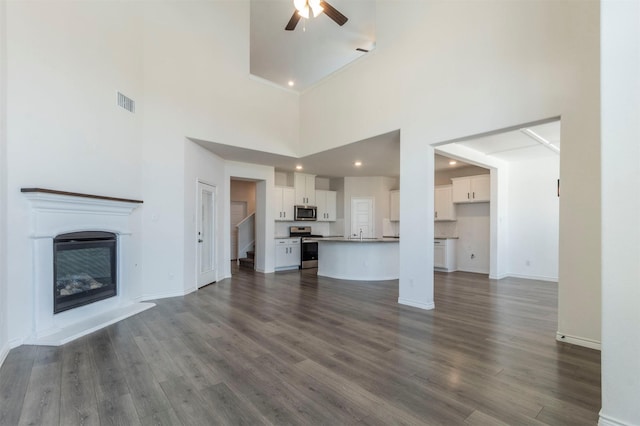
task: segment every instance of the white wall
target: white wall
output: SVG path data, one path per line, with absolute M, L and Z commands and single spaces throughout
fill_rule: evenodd
M 9 166 L 7 172 L 8 195 L 7 200 L 8 217 L 11 223 L 7 236 L 8 252 L 8 305 L 9 336 L 12 346 L 18 344 L 31 332 L 33 291 L 29 273 L 32 261 L 31 242 L 28 238 L 29 227 L 28 204 L 20 192 L 20 187 L 36 187 L 136 199 L 142 199 L 140 167 L 141 163 L 141 114 L 132 114 L 116 106 L 116 89 L 141 102 L 140 14 L 138 8 L 121 3 L 51 2 L 7 2 L 7 152 Z M 145 205 L 134 212 L 131 242 L 135 247 L 139 244 L 141 219 Z M 140 251 L 132 250 L 132 264 L 140 264 Z M 131 294 L 135 297 L 141 294 L 141 282 Z
M 424 185 L 433 187 L 433 159 L 420 158 L 434 153 L 423 146 L 551 117 L 562 116 L 562 183 L 568 193 L 561 201 L 561 217 L 559 330 L 589 340 L 599 340 L 600 251 L 598 234 L 600 193 L 598 156 L 599 148 L 599 91 L 598 2 L 476 1 L 398 2 L 378 1 L 377 44 L 373 53 L 302 95 L 301 102 L 301 139 L 306 142 L 302 154 L 320 151 L 401 128 L 402 227 L 418 227 L 432 210 L 433 194 L 418 198 Z M 432 260 L 432 252 L 421 261 L 405 261 L 407 255 L 433 238 L 433 227 L 402 233 L 400 293 L 429 302 L 432 283 L 425 279 L 423 291 L 417 291 L 415 279 Z M 504 219 L 506 198 L 491 206 L 498 210 L 498 220 Z M 497 235 L 492 244 L 500 243 L 498 250 L 506 250 L 504 235 Z M 498 278 L 507 272 L 507 265 L 496 264 L 494 270 Z M 316 119 L 319 115 L 333 124 L 328 128 Z M 430 179 L 424 178 L 423 168 L 429 168 Z M 414 180 L 421 180 L 421 188 L 416 187 Z
M 187 283 L 177 282 L 170 276 L 180 276 L 193 269 L 182 254 L 182 247 L 163 244 L 168 239 L 188 240 L 184 230 L 194 211 L 190 203 L 184 204 L 184 168 L 190 166 L 183 147 L 185 136 L 205 141 L 219 142 L 290 155 L 297 149 L 298 96 L 249 79 L 249 56 L 243 53 L 249 51 L 249 2 L 151 2 L 144 6 L 144 71 L 143 75 L 145 99 L 143 150 L 143 189 L 148 215 L 160 218 L 155 221 L 146 221 L 144 240 L 148 246 L 144 253 L 146 281 L 166 293 L 183 291 Z M 228 204 L 229 183 L 227 178 L 223 194 Z M 225 222 L 225 236 L 228 245 L 229 224 Z M 225 258 L 229 259 L 229 247 L 224 247 Z M 264 251 L 257 253 L 260 264 Z M 229 221 L 227 205 L 224 220 Z M 281 120 L 288 115 L 290 120 Z
M 599 2 L 568 2 L 563 6 L 570 14 L 564 40 L 568 46 L 560 72 L 565 76 L 566 88 L 558 90 L 562 95 L 560 111 L 562 115 L 560 173 L 561 185 L 559 247 L 558 336 L 565 336 L 566 341 L 586 346 L 599 348 L 601 336 L 601 238 L 599 230 L 601 224 L 600 206 L 601 202 L 600 150 L 600 99 L 599 95 L 600 73 L 599 22 Z
M 247 216 L 255 212 L 255 208 L 256 186 L 255 182 L 251 181 L 235 180 L 230 181 L 230 197 L 231 201 L 239 201 L 247 203 Z
M 18 190 L 22 187 L 39 187 L 144 200 L 144 205 L 136 210 L 133 239 L 135 260 L 142 271 L 135 288 L 139 297 L 154 297 L 181 294 L 190 287 L 195 268 L 184 252 L 193 214 L 192 192 L 188 187 L 190 151 L 185 146 L 185 138 L 190 136 L 293 156 L 298 147 L 298 95 L 249 79 L 248 68 L 249 26 L 249 2 L 71 2 L 55 1 L 1 2 L 7 17 L 6 41 L 7 49 L 7 194 L 6 207 L 11 226 L 7 233 L 7 307 L 6 312 L 11 345 L 18 345 L 31 329 L 31 294 L 31 285 L 24 271 L 31 270 L 27 203 Z M 117 89 L 136 100 L 135 115 L 115 106 Z
M 602 249 L 602 409 L 600 415 L 600 425 L 640 425 L 640 405 L 637 400 L 640 390 L 640 311 L 637 306 L 640 299 L 640 224 L 638 217 L 640 210 L 640 123 L 640 6 L 638 2 L 603 1 L 602 6 L 602 83 Z
M 7 314 L 8 310 L 6 265 L 7 259 L 6 255 L 7 225 L 7 202 L 6 183 L 7 163 L 6 148 L 7 144 L 6 137 L 6 31 L 6 2 L 0 2 L 0 366 L 8 353 L 9 345 L 8 341 Z
M 509 275 L 519 277 L 552 281 L 558 281 L 559 208 L 560 201 L 557 195 L 557 180 L 559 176 L 559 156 L 550 151 L 548 155 L 529 160 L 510 163 L 508 210 L 509 244 Z
M 383 233 L 383 219 L 389 218 L 389 190 L 398 188 L 398 179 L 386 177 L 344 177 L 344 184 L 343 210 L 344 214 L 344 230 L 345 236 L 350 234 L 351 228 L 351 199 L 355 197 L 373 197 L 374 201 L 374 225 L 376 238 L 382 237 Z
M 230 209 L 228 186 L 225 173 L 225 161 L 209 151 L 189 140 L 185 140 L 184 148 L 185 152 L 184 185 L 184 204 L 185 224 L 184 235 L 184 251 L 183 294 L 193 291 L 197 288 L 197 202 L 197 181 L 211 185 L 215 188 L 214 223 L 214 250 L 216 277 L 215 282 L 230 276 L 227 272 L 227 266 L 224 243 L 229 240 L 229 236 L 224 234 L 225 229 L 229 230 L 229 225 L 225 226 L 223 222 L 226 205 Z

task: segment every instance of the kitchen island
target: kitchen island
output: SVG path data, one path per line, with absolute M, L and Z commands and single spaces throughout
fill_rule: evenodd
M 318 245 L 318 275 L 338 279 L 364 281 L 372 281 L 391 280 L 399 278 L 399 238 L 391 238 L 355 239 L 330 237 L 317 239 Z

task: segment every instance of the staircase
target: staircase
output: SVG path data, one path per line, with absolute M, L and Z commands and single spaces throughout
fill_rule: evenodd
M 238 259 L 239 266 L 246 269 L 254 270 L 255 268 L 255 251 L 251 250 L 246 252 L 246 257 Z

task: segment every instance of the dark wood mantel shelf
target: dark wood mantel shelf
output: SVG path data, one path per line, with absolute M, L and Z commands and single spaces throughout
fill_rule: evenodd
M 118 202 L 139 203 L 143 203 L 143 200 L 137 200 L 104 196 L 71 192 L 40 188 L 21 188 L 21 193 L 43 193 L 61 195 L 80 197 L 95 199 L 114 201 Z

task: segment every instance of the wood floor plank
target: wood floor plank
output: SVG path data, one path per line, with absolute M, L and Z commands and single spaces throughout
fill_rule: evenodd
M 100 401 L 98 407 L 101 425 L 116 426 L 137 426 L 141 424 L 140 419 L 135 408 L 133 400 L 130 394 L 126 394 L 114 399 Z
M 8 355 L 0 371 L 0 425 L 13 425 L 18 424 L 29 382 L 37 350 L 35 346 L 27 346 L 25 345 L 12 350 Z
M 267 424 L 264 418 L 254 411 L 252 407 L 239 398 L 236 394 L 223 383 L 220 383 L 203 390 L 201 394 L 202 398 L 207 401 L 210 408 L 210 412 L 215 415 L 216 423 L 228 425 L 244 425 L 249 426 L 256 425 Z
M 122 369 L 115 350 L 109 337 L 108 331 L 103 329 L 94 333 L 87 337 L 96 374 L 96 397 L 98 401 L 105 400 L 118 400 L 120 397 L 129 393 L 129 389 L 124 375 L 125 371 Z
M 141 417 L 140 421 L 143 426 L 179 426 L 183 425 L 171 407 L 167 406 L 166 410 L 161 412 L 157 412 L 153 413 L 146 417 Z
M 555 283 L 509 278 L 497 281 L 472 273 L 434 273 L 436 309 L 427 311 L 398 304 L 398 281 L 354 282 L 317 277 L 313 269 L 270 274 L 234 269 L 232 277 L 181 297 L 156 300 L 157 306 L 59 348 L 24 346 L 11 350 L 0 371 L 0 425 L 34 424 L 59 425 L 91 424 L 192 425 L 224 424 L 423 425 L 521 425 L 596 424 L 600 405 L 600 355 L 597 351 L 557 342 L 557 287 Z
M 148 417 L 165 411 L 168 404 L 168 400 L 160 385 L 148 364 L 146 359 L 135 342 L 135 338 L 125 324 L 117 324 L 108 328 L 109 336 L 116 350 L 133 402 L 139 417 Z
M 19 424 L 22 425 L 58 425 L 60 418 L 60 404 L 62 368 L 62 348 L 40 347 L 32 369 L 29 384 L 21 414 Z
M 63 350 L 63 357 L 61 391 L 60 425 L 96 425 L 100 424 L 94 383 L 97 379 L 93 362 L 91 358 L 91 352 L 88 339 L 79 339 L 65 346 Z

